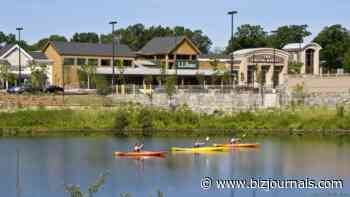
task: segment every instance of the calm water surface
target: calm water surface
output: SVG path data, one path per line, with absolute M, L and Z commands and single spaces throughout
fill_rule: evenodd
M 350 140 L 342 138 L 333 139 L 321 138 L 290 137 L 260 138 L 256 140 L 263 145 L 259 150 L 238 150 L 224 153 L 205 155 L 181 154 L 168 154 L 165 159 L 148 159 L 143 161 L 128 159 L 116 158 L 112 156 L 113 151 L 126 151 L 133 144 L 139 140 L 144 141 L 146 150 L 167 150 L 173 146 L 191 146 L 195 138 L 124 138 L 102 137 L 93 138 L 89 137 L 75 138 L 6 138 L 0 139 L 0 174 L 1 178 L 0 189 L 0 196 L 16 197 L 16 148 L 20 149 L 21 155 L 20 161 L 21 165 L 20 173 L 22 193 L 21 197 L 64 197 L 69 195 L 64 192 L 64 184 L 79 184 L 84 191 L 101 173 L 109 170 L 110 174 L 105 185 L 95 197 L 116 197 L 123 193 L 131 192 L 135 197 L 155 196 L 157 190 L 164 192 L 166 197 L 189 196 L 248 196 L 263 197 L 272 196 L 276 197 L 283 196 L 350 196 Z M 343 178 L 345 183 L 343 190 L 274 190 L 269 192 L 262 190 L 222 190 L 212 189 L 208 191 L 202 191 L 200 187 L 200 179 L 209 176 L 215 178 L 247 178 L 254 177 L 279 179 L 306 178 L 320 179 L 327 178 Z M 216 143 L 225 142 L 225 138 L 216 138 L 211 140 Z

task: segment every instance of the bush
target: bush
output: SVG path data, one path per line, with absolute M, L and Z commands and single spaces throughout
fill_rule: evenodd
M 139 113 L 138 116 L 138 122 L 140 126 L 141 129 L 143 130 L 147 130 L 152 128 L 152 113 L 149 109 L 145 108 L 142 108 Z
M 107 95 L 112 93 L 112 89 L 110 83 L 109 85 L 109 80 L 107 80 L 107 78 L 103 76 L 97 76 L 96 79 L 96 84 L 97 94 L 102 95 Z
M 120 109 L 122 110 L 118 110 L 115 118 L 115 125 L 114 127 L 119 130 L 123 130 L 128 127 L 129 124 L 129 120 L 128 119 L 129 113 L 124 110 Z

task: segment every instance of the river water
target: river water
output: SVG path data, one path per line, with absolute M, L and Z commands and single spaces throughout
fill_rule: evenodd
M 173 145 L 182 147 L 191 146 L 195 138 L 172 137 L 162 138 L 128 138 L 106 137 L 57 137 L 53 138 L 0 138 L 0 152 L 1 156 L 0 169 L 1 180 L 0 187 L 0 195 L 6 197 L 16 197 L 17 162 L 16 149 L 20 151 L 19 168 L 19 177 L 21 197 L 64 197 L 70 195 L 64 191 L 64 185 L 71 184 L 78 184 L 84 192 L 89 185 L 95 181 L 102 172 L 108 172 L 107 181 L 95 197 L 116 197 L 124 193 L 131 193 L 133 197 L 143 197 L 156 196 L 158 190 L 162 191 L 166 197 L 191 196 L 247 196 L 264 197 L 271 196 L 275 197 L 314 196 L 350 196 L 350 138 L 304 137 L 267 137 L 247 140 L 261 143 L 261 149 L 238 149 L 227 152 L 214 154 L 167 154 L 166 158 L 159 158 L 139 160 L 134 159 L 113 157 L 113 151 L 128 151 L 131 145 L 139 141 L 144 142 L 146 150 L 169 150 Z M 239 189 L 218 189 L 215 184 L 217 179 L 243 179 L 249 181 L 251 178 L 255 180 L 296 180 L 313 179 L 317 181 L 324 179 L 338 179 L 343 180 L 343 189 L 309 189 L 284 188 L 268 190 L 265 185 L 261 188 Z M 210 177 L 213 181 L 212 187 L 206 191 L 201 188 L 201 180 L 205 177 Z M 214 143 L 222 143 L 228 139 L 220 137 L 210 139 Z

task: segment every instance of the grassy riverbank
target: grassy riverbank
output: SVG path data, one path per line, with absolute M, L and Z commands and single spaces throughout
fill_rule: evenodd
M 106 130 L 110 131 L 153 130 L 158 131 L 165 130 L 203 130 L 212 131 L 217 129 L 236 130 L 243 130 L 247 129 L 255 130 L 259 129 L 270 130 L 288 129 L 293 130 L 322 130 L 343 129 L 350 130 L 350 114 L 342 109 L 316 108 L 303 108 L 279 110 L 264 110 L 253 112 L 239 112 L 231 114 L 226 114 L 219 112 L 210 115 L 197 113 L 191 111 L 185 107 L 180 108 L 175 111 L 171 111 L 157 108 L 146 108 L 127 105 L 128 106 L 117 108 L 106 108 L 84 109 L 75 110 L 69 109 L 20 109 L 10 112 L 0 112 L 0 127 L 3 131 L 10 130 L 44 131 L 57 130 L 69 130 L 69 129 L 82 131 L 87 130 Z

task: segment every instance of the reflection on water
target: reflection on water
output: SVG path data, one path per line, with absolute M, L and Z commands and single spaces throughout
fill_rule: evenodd
M 284 191 L 278 190 L 271 192 L 256 190 L 227 190 L 223 191 L 213 190 L 203 192 L 200 188 L 200 180 L 204 177 L 223 178 L 236 177 L 247 178 L 251 177 L 274 178 L 304 178 L 308 177 L 317 179 L 326 178 L 344 178 L 348 184 L 350 177 L 350 141 L 344 138 L 332 139 L 322 138 L 310 139 L 297 137 L 264 138 L 256 140 L 263 145 L 257 150 L 242 149 L 216 154 L 175 154 L 169 153 L 165 159 L 158 158 L 141 160 L 117 158 L 112 156 L 114 151 L 126 151 L 139 139 L 133 138 L 104 138 L 40 138 L 6 139 L 0 139 L 0 151 L 1 155 L 0 170 L 1 179 L 0 190 L 1 196 L 16 197 L 16 148 L 21 149 L 21 185 L 23 197 L 33 197 L 48 196 L 57 197 L 68 196 L 63 190 L 65 184 L 79 184 L 84 191 L 89 184 L 93 183 L 101 172 L 108 171 L 112 174 L 108 177 L 105 187 L 95 197 L 107 197 L 117 196 L 121 193 L 131 192 L 136 196 L 155 196 L 157 190 L 161 190 L 167 196 L 296 196 L 310 196 L 307 190 L 295 191 Z M 190 146 L 195 139 L 181 138 L 147 138 L 143 140 L 147 150 L 167 150 L 174 146 Z M 347 192 L 350 197 L 350 186 L 345 184 L 346 189 L 336 191 L 341 195 Z M 212 139 L 213 143 L 221 143 L 226 140 L 222 138 Z M 320 191 L 311 191 L 316 195 L 320 196 Z

